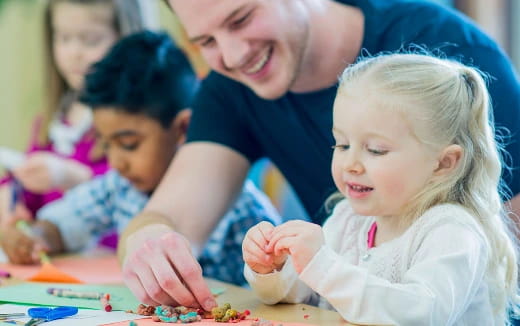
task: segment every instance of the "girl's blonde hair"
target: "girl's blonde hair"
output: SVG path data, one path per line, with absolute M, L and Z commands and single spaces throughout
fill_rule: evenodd
M 507 305 L 515 309 L 518 303 L 517 289 L 517 257 L 513 225 L 508 217 L 502 204 L 500 179 L 502 167 L 500 152 L 501 148 L 495 139 L 490 110 L 490 99 L 484 79 L 477 70 L 457 62 L 420 54 L 391 54 L 365 59 L 347 68 L 341 76 L 338 96 L 349 93 L 349 90 L 367 87 L 377 92 L 384 101 L 381 109 L 391 109 L 403 114 L 413 128 L 414 135 L 424 144 L 434 149 L 441 149 L 452 144 L 457 144 L 463 148 L 463 154 L 458 165 L 453 172 L 439 180 L 431 181 L 420 193 L 415 196 L 406 209 L 406 223 L 410 223 L 433 206 L 444 203 L 456 203 L 462 205 L 476 218 L 483 229 L 489 242 L 490 256 L 487 275 L 490 289 L 493 294 L 491 300 L 496 313 L 503 314 Z
M 38 131 L 37 138 L 38 145 L 46 145 L 49 141 L 49 125 L 55 117 L 56 113 L 64 110 L 75 101 L 76 97 L 73 92 L 68 86 L 65 80 L 59 73 L 54 59 L 52 47 L 53 41 L 52 18 L 52 12 L 53 8 L 56 3 L 65 2 L 87 5 L 96 4 L 106 4 L 112 6 L 114 14 L 113 21 L 114 28 L 120 37 L 145 29 L 157 28 L 157 21 L 152 5 L 153 1 L 149 0 L 47 0 L 44 15 L 43 42 L 44 40 L 44 62 L 46 81 L 45 103 L 41 121 Z

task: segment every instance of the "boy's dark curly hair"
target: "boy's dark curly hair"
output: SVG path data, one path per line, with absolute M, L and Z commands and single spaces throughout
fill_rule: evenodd
M 142 114 L 157 121 L 165 128 L 169 127 L 178 112 L 183 109 L 188 107 L 198 86 L 197 78 L 189 62 L 183 52 L 175 46 L 168 34 L 161 32 L 143 31 L 123 38 L 117 42 L 102 60 L 94 64 L 85 78 L 85 85 L 80 97 L 80 101 L 95 110 L 107 107 L 133 114 Z

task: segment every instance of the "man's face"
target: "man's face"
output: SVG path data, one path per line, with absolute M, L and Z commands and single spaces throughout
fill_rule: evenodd
M 294 0 L 168 0 L 171 6 L 180 19 L 193 43 L 199 46 L 204 57 L 212 69 L 249 87 L 260 97 L 268 99 L 275 99 L 286 93 L 298 77 L 306 51 L 309 38 L 308 14 L 303 0 Z

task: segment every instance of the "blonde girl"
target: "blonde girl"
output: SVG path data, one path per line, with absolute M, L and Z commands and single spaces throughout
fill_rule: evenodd
M 246 279 L 265 303 L 290 302 L 306 302 L 336 309 L 344 319 L 357 324 L 414 325 L 504 325 L 507 321 L 507 310 L 517 306 L 517 255 L 501 202 L 499 187 L 501 161 L 492 125 L 488 119 L 490 112 L 489 96 L 484 80 L 476 70 L 456 62 L 418 54 L 393 54 L 364 60 L 346 69 L 342 75 L 333 110 L 333 132 L 335 140 L 332 168 L 333 178 L 340 193 L 344 196 L 322 228 L 317 225 L 300 221 L 292 221 L 277 227 L 262 223 L 250 230 L 243 244 Z
M 46 4 L 44 20 L 44 41 L 46 62 L 45 66 L 47 94 L 43 112 L 35 121 L 26 159 L 21 165 L 13 169 L 10 176 L 2 180 L 0 210 L 3 223 L 18 218 L 31 218 L 42 205 L 61 197 L 64 191 L 107 170 L 107 163 L 100 150 L 95 145 L 94 135 L 91 128 L 92 119 L 90 110 L 77 102 L 77 94 L 83 83 L 83 78 L 92 63 L 101 59 L 110 47 L 122 36 L 154 26 L 152 2 L 144 0 L 49 0 Z

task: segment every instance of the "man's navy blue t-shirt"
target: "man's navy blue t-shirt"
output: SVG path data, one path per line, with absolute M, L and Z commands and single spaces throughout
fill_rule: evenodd
M 268 157 L 280 170 L 293 187 L 313 221 L 322 224 L 325 216 L 322 206 L 327 197 L 336 190 L 331 175 L 331 164 L 333 139 L 331 131 L 332 125 L 332 109 L 337 86 L 308 93 L 287 93 L 277 100 L 263 100 L 245 86 L 213 71 L 203 82 L 193 106 L 194 112 L 188 134 L 188 141 L 210 141 L 225 145 L 239 152 L 252 162 L 262 157 Z M 432 3 L 397 0 L 342 0 L 343 3 L 359 7 L 365 16 L 365 29 L 361 55 L 374 55 L 384 52 L 410 49 L 410 45 L 418 45 L 435 54 L 437 49 L 445 56 L 471 65 L 490 75 L 489 85 L 496 128 L 508 128 L 512 136 L 506 147 L 514 167 L 520 166 L 520 145 L 518 132 L 520 128 L 520 82 L 505 54 L 494 42 L 477 28 L 475 24 L 459 13 Z M 512 173 L 505 173 L 504 178 L 514 194 L 520 193 L 520 177 L 515 169 Z

